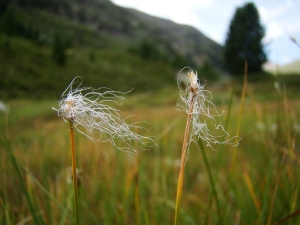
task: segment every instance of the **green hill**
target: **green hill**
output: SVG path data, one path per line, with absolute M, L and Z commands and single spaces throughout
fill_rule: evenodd
M 1 77 L 0 88 L 0 94 L 1 98 L 21 97 L 36 97 L 40 98 L 51 97 L 58 97 L 61 93 L 75 76 L 82 76 L 84 79 L 84 85 L 96 87 L 107 87 L 121 91 L 128 91 L 134 88 L 133 92 L 149 90 L 154 91 L 167 85 L 174 83 L 176 70 L 162 62 L 146 61 L 124 50 L 116 49 L 95 49 L 84 47 L 71 48 L 67 50 L 67 63 L 63 66 L 57 65 L 51 58 L 51 49 L 46 46 L 39 46 L 29 41 L 19 38 L 14 38 L 0 37 L 1 46 L 0 57 L 0 73 Z M 93 53 L 93 59 L 90 58 Z
M 282 66 L 277 65 L 273 63 L 266 63 L 264 66 L 264 70 L 276 75 L 287 75 L 285 74 L 292 75 L 300 75 L 300 60 L 296 60 L 292 62 Z
M 119 7 L 106 0 L 63 1 L 7 0 L 0 3 L 0 98 L 23 97 L 57 97 L 74 76 L 83 76 L 86 85 L 99 86 L 104 86 L 123 91 L 134 89 L 134 91 L 154 91 L 167 85 L 174 85 L 176 73 L 184 66 L 190 66 L 197 69 L 203 66 L 215 75 L 214 70 L 222 70 L 223 66 L 221 55 L 222 47 L 208 38 L 192 27 L 179 25 L 169 21 L 157 18 L 129 9 Z

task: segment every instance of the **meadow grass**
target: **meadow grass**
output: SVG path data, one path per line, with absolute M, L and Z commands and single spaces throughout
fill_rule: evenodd
M 190 146 L 189 158 L 185 170 L 185 179 L 181 201 L 180 224 L 272 224 L 297 211 L 300 207 L 298 196 L 300 183 L 299 164 L 300 104 L 298 92 L 290 93 L 288 88 L 284 88 L 279 92 L 273 88 L 273 83 L 266 84 L 248 84 L 240 128 L 241 141 L 237 149 L 228 144 L 214 150 L 209 148 L 201 151 L 194 145 Z M 175 110 L 175 104 L 179 94 L 177 89 L 167 89 L 152 95 L 145 94 L 128 97 L 128 105 L 120 106 L 125 116 L 136 115 L 131 122 L 144 120 L 149 122 L 148 130 L 143 131 L 142 135 L 151 136 L 158 143 L 148 151 L 141 151 L 137 156 L 119 151 L 108 143 L 95 143 L 76 131 L 75 136 L 79 184 L 79 218 L 81 224 L 173 224 L 177 183 L 186 117 L 186 113 Z M 0 224 L 74 224 L 73 213 L 73 195 L 70 169 L 71 163 L 69 133 L 65 123 L 61 121 L 51 109 L 55 101 L 46 101 L 15 100 L 9 102 L 10 108 L 8 115 L 1 112 L 0 161 Z M 219 111 L 225 110 L 226 114 L 222 117 L 223 123 L 230 134 L 236 134 L 240 109 L 241 86 L 237 84 L 210 86 L 205 87 L 212 92 L 216 106 Z M 300 216 L 295 215 L 284 224 L 300 224 Z M 152 104 L 147 106 L 144 99 L 152 98 Z M 231 160 L 236 153 L 236 161 Z

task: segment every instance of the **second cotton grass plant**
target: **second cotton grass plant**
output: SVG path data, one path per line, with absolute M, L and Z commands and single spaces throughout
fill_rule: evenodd
M 108 105 L 108 103 L 115 102 L 113 103 L 122 104 L 126 99 L 119 95 L 123 92 L 117 92 L 107 88 L 100 88 L 96 89 L 89 87 L 81 87 L 82 81 L 82 77 L 75 77 L 62 95 L 62 100 L 58 102 L 59 107 L 58 109 L 54 108 L 63 119 L 65 122 L 69 123 L 70 129 L 70 137 L 72 157 L 72 170 L 74 194 L 75 216 L 75 220 L 77 225 L 79 224 L 78 205 L 78 194 L 76 168 L 76 158 L 74 140 L 74 127 L 80 132 L 95 142 L 101 141 L 104 142 L 109 142 L 119 150 L 126 151 L 133 153 L 137 153 L 139 151 L 133 147 L 136 146 L 140 149 L 145 149 L 153 145 L 154 143 L 152 139 L 138 134 L 132 131 L 142 127 L 137 123 L 131 124 L 127 124 L 120 111 L 119 110 Z M 117 139 L 123 141 L 120 145 L 116 143 Z
M 197 141 L 205 142 L 207 147 L 215 148 L 215 146 L 222 144 L 228 144 L 237 145 L 241 137 L 232 137 L 224 141 L 219 140 L 230 135 L 225 130 L 220 122 L 220 116 L 224 113 L 219 113 L 212 101 L 212 93 L 204 89 L 204 85 L 200 84 L 197 74 L 190 69 L 187 74 L 188 76 L 189 83 L 185 89 L 180 91 L 180 98 L 177 103 L 177 109 L 185 111 L 187 114 L 187 119 L 183 143 L 179 176 L 178 181 L 175 210 L 175 225 L 179 225 L 179 216 L 180 206 L 184 176 L 185 165 L 188 158 L 190 144 L 194 141 L 197 145 Z M 216 135 L 211 133 L 211 127 L 218 131 Z M 179 74 L 178 76 L 182 75 L 182 71 L 187 68 L 184 68 Z

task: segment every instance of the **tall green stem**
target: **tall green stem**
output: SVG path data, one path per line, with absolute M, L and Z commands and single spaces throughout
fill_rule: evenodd
M 71 144 L 72 162 L 72 171 L 73 181 L 74 199 L 74 203 L 75 217 L 76 225 L 79 225 L 79 221 L 78 204 L 78 190 L 77 181 L 76 164 L 76 157 L 75 150 L 74 135 L 74 131 L 73 124 L 74 123 L 70 122 L 70 140 Z
M 239 113 L 237 124 L 236 136 L 238 136 L 240 135 L 240 131 L 242 119 L 242 117 L 244 109 L 245 95 L 246 97 L 247 81 L 248 67 L 248 63 L 249 62 L 245 61 L 244 70 L 244 77 L 242 93 L 240 104 Z M 237 148 L 235 148 L 233 153 L 232 162 L 232 171 L 234 171 L 236 162 Z
M 215 199 L 218 213 L 219 217 L 223 216 L 222 215 L 220 204 L 218 197 L 218 195 L 216 189 L 215 182 L 213 176 L 208 159 L 205 151 L 204 148 L 203 144 L 201 140 L 198 141 L 200 142 L 198 142 L 202 150 L 203 159 L 204 159 L 205 166 L 207 170 L 209 178 L 212 188 L 213 195 Z

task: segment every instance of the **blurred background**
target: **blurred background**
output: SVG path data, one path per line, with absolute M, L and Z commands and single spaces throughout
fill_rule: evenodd
M 291 39 L 297 42 L 299 38 L 298 30 L 299 26 L 297 8 L 300 4 L 295 1 L 278 1 L 271 4 L 266 1 L 259 1 L 253 10 L 257 13 L 257 17 L 249 17 L 254 12 L 247 12 L 237 22 L 233 21 L 238 8 L 242 8 L 247 3 L 242 1 L 231 1 L 227 3 L 215 3 L 211 1 L 202 1 L 198 3 L 191 1 L 180 1 L 171 4 L 167 1 L 148 3 L 119 0 L 115 2 L 100 0 L 71 1 L 65 0 L 50 1 L 18 0 L 2 0 L 0 6 L 1 14 L 1 23 L 0 27 L 1 37 L 1 63 L 0 67 L 1 79 L 0 87 L 1 99 L 20 97 L 32 97 L 36 98 L 53 97 L 58 97 L 60 92 L 73 77 L 82 75 L 87 85 L 104 86 L 123 91 L 127 91 L 133 88 L 135 92 L 144 91 L 153 91 L 169 85 L 174 85 L 178 71 L 184 67 L 188 66 L 198 71 L 202 80 L 213 80 L 230 77 L 232 72 L 229 64 L 235 64 L 239 59 L 240 69 L 233 72 L 243 74 L 243 63 L 247 57 L 238 53 L 240 49 L 254 51 L 254 56 L 258 58 L 260 50 L 246 43 L 246 37 L 257 46 L 265 56 L 259 61 L 259 69 L 254 69 L 254 73 L 266 70 L 270 73 L 299 73 L 299 48 Z M 229 26 L 233 23 L 243 24 L 232 32 Z M 256 32 L 257 39 L 248 34 L 251 30 Z M 235 55 L 240 58 L 234 60 L 227 55 Z M 233 48 L 232 42 L 241 44 Z M 259 27 L 261 31 L 255 31 L 254 27 Z M 237 39 L 232 38 L 229 34 L 233 34 Z M 242 38 L 239 33 L 244 34 Z M 230 49 L 228 54 L 226 49 Z

